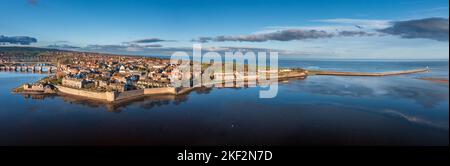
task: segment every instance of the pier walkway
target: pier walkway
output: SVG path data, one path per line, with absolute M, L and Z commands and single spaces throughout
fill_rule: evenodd
M 383 72 L 374 73 L 366 72 L 349 72 L 331 71 L 324 71 L 314 70 L 308 71 L 309 73 L 309 75 L 326 75 L 345 76 L 384 76 L 397 75 L 408 74 L 424 72 L 428 72 L 429 71 L 428 67 L 423 69 L 405 70 L 401 71 Z

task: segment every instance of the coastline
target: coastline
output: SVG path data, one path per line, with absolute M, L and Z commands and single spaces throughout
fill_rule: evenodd
M 117 103 L 131 100 L 148 96 L 163 95 L 167 95 L 176 96 L 186 94 L 200 87 L 180 88 L 171 87 L 155 88 L 151 88 L 132 90 L 120 92 L 110 91 L 112 92 L 97 92 L 80 89 L 71 88 L 66 86 L 58 85 L 53 85 L 57 91 L 55 94 L 67 95 L 85 98 L 89 100 L 100 101 L 108 103 Z M 416 69 L 412 70 L 397 71 L 376 73 L 352 72 L 324 71 L 314 70 L 306 70 L 302 72 L 293 71 L 285 72 L 280 72 L 276 79 L 279 81 L 284 81 L 289 79 L 296 78 L 304 79 L 309 76 L 320 75 L 347 76 L 386 76 L 395 75 L 410 74 L 422 72 L 426 72 L 431 71 L 428 69 Z M 21 85 L 18 87 L 13 89 L 12 93 L 33 94 L 49 94 L 42 91 L 24 91 Z M 232 82 L 237 85 L 237 81 L 224 80 L 222 83 Z M 242 81 L 244 85 L 248 84 L 245 77 Z M 212 83 L 212 85 L 217 85 L 221 83 Z M 424 79 L 422 80 L 435 81 L 437 80 L 433 80 Z M 442 82 L 440 80 L 437 81 Z
M 257 88 L 211 88 L 210 93 L 195 90 L 185 95 L 147 95 L 111 102 L 61 93 L 44 97 L 30 95 L 24 96 L 16 94 L 9 94 L 4 97 L 8 103 L 8 109 L 19 114 L 24 113 L 16 110 L 22 108 L 34 111 L 28 114 L 37 116 L 41 121 L 36 121 L 34 127 L 51 120 L 56 127 L 60 126 L 69 127 L 75 125 L 66 122 L 92 127 L 79 129 L 84 132 L 89 129 L 94 130 L 106 139 L 116 138 L 99 131 L 104 131 L 106 126 L 112 131 L 111 135 L 121 135 L 126 131 L 122 129 L 156 125 L 167 126 L 167 121 L 174 119 L 179 120 L 191 115 L 193 120 L 185 123 L 177 123 L 166 128 L 173 130 L 190 125 L 195 130 L 198 124 L 195 118 L 214 119 L 201 125 L 207 126 L 222 122 L 224 126 L 230 121 L 234 124 L 245 124 L 248 118 L 241 121 L 231 121 L 236 119 L 233 113 L 226 110 L 231 110 L 248 117 L 253 117 L 261 114 L 265 115 L 265 121 L 277 121 L 277 123 L 286 123 L 286 126 L 278 126 L 278 130 L 289 130 L 293 123 L 297 125 L 305 125 L 309 128 L 315 126 L 308 119 L 332 119 L 327 125 L 361 128 L 353 123 L 341 123 L 354 121 L 342 118 L 358 116 L 361 122 L 374 119 L 371 123 L 378 122 L 380 117 L 384 117 L 387 122 L 376 126 L 371 124 L 363 127 L 368 130 L 379 129 L 378 126 L 385 127 L 383 124 L 387 124 L 387 134 L 390 134 L 391 124 L 409 127 L 419 130 L 417 133 L 427 132 L 431 130 L 439 135 L 438 139 L 429 140 L 434 144 L 443 143 L 440 140 L 442 133 L 447 131 L 437 128 L 435 124 L 444 124 L 449 121 L 441 118 L 433 118 L 446 112 L 448 86 L 433 83 L 416 79 L 423 77 L 440 77 L 445 78 L 438 67 L 431 66 L 433 70 L 429 73 L 382 77 L 313 76 L 302 80 L 295 78 L 289 79 L 285 82 L 277 82 L 280 86 L 278 96 L 270 100 L 255 99 Z M 37 82 L 40 78 L 32 77 L 28 79 L 15 80 L 7 78 L 8 84 L 3 90 L 9 90 L 24 82 Z M 143 135 L 147 138 L 159 138 L 164 137 L 153 133 L 159 132 L 159 128 L 152 128 L 135 134 Z M 253 127 L 262 126 L 257 129 L 264 133 L 270 125 L 265 126 L 263 121 L 251 122 L 257 124 Z M 413 106 L 421 110 L 429 110 L 426 115 L 417 113 L 408 109 Z M 215 105 L 219 105 L 227 108 L 214 111 L 206 111 Z M 384 86 L 376 87 L 364 82 L 372 80 L 381 82 L 373 82 Z M 270 110 L 280 108 L 286 109 L 288 111 L 261 111 L 261 107 Z M 90 125 L 90 121 L 103 124 L 99 127 Z M 122 124 L 116 120 L 128 118 L 130 123 L 126 121 Z M 385 110 L 384 102 L 390 103 L 389 110 Z M 335 103 L 341 103 L 354 105 L 356 107 L 349 107 Z M 30 141 L 34 137 L 40 138 L 43 134 L 31 135 Z M 366 101 L 374 101 L 373 105 L 367 106 Z M 331 128 L 325 132 L 335 132 L 336 128 Z M 187 135 L 180 134 L 177 138 L 183 139 Z M 254 135 L 248 134 L 239 136 L 245 138 Z M 231 118 L 225 121 L 221 121 L 223 116 Z M 79 140 L 85 140 L 94 135 L 86 135 L 86 137 Z M 321 113 L 320 117 L 308 110 Z M 388 93 L 379 93 L 375 90 L 383 90 Z M 384 139 L 368 140 L 369 141 L 385 141 Z M 52 118 L 40 118 L 43 114 Z M 342 130 L 353 130 L 353 128 L 343 128 Z M 80 124 L 76 118 L 80 119 L 84 122 Z M 256 101 L 254 105 L 247 101 Z M 120 128 L 118 123 L 126 127 Z M 325 131 L 321 127 L 318 132 Z M 396 97 L 400 100 L 390 100 Z M 199 135 L 205 135 L 203 130 Z M 291 104 L 294 100 L 298 104 Z M 222 138 L 219 134 L 216 139 Z M 126 139 L 130 135 L 124 135 Z M 281 120 L 280 116 L 286 117 Z M 10 101 L 20 102 L 19 104 Z M 344 88 L 347 84 L 349 88 Z M 411 121 L 416 119 L 421 121 Z M 414 96 L 410 94 L 419 94 Z

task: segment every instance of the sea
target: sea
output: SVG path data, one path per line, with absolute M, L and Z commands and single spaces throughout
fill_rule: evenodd
M 231 88 L 204 88 L 182 96 L 153 96 L 117 104 L 107 104 L 66 96 L 32 96 L 12 93 L 10 90 L 25 83 L 36 81 L 47 75 L 16 72 L 0 72 L 0 141 L 0 145 L 200 145 L 204 146 L 217 145 L 275 145 L 311 146 L 344 145 L 429 146 L 440 145 L 449 146 L 449 84 L 429 81 L 419 78 L 449 78 L 449 60 L 345 60 L 289 59 L 279 60 L 279 67 L 300 67 L 313 70 L 355 71 L 368 72 L 395 71 L 429 67 L 430 72 L 382 77 L 310 76 L 305 79 L 295 79 L 279 82 L 277 96 L 273 98 L 259 98 L 259 92 L 265 87 Z

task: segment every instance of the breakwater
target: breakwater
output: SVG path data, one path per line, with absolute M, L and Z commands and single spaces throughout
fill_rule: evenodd
M 376 73 L 362 72 L 349 72 L 331 71 L 327 71 L 311 70 L 309 71 L 309 75 L 325 75 L 344 76 L 386 76 L 395 75 L 410 74 L 423 72 L 427 72 L 430 70 L 427 68 L 423 69 L 405 70 L 401 71 L 383 72 Z

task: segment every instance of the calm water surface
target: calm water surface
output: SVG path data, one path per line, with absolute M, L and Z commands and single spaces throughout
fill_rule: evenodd
M 278 97 L 270 99 L 258 99 L 259 88 L 225 89 L 203 89 L 185 96 L 174 97 L 170 96 L 149 97 L 117 105 L 108 105 L 66 97 L 48 96 L 44 98 L 39 96 L 29 97 L 18 94 L 12 94 L 9 90 L 24 83 L 35 81 L 46 75 L 0 72 L 0 99 L 3 103 L 0 107 L 0 145 L 448 145 L 448 135 L 449 85 L 416 79 L 423 77 L 448 78 L 448 61 L 404 61 L 400 62 L 388 61 L 312 61 L 280 60 L 280 66 L 296 66 L 314 69 L 353 71 L 375 71 L 402 70 L 429 66 L 433 72 L 408 75 L 381 77 L 355 77 L 311 76 L 304 80 L 293 80 L 279 85 Z

